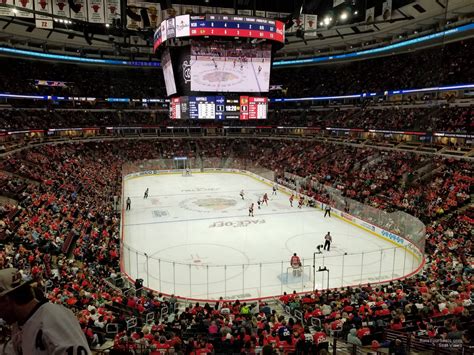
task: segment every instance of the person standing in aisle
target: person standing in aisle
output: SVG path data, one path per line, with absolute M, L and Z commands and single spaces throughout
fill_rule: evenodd
M 126 204 L 126 210 L 130 210 L 131 208 L 131 201 L 130 197 L 127 197 Z
M 323 249 L 324 250 L 330 251 L 330 246 L 332 242 L 332 235 L 331 237 L 330 232 L 329 232 L 325 235 L 324 240 L 325 238 L 325 243 Z

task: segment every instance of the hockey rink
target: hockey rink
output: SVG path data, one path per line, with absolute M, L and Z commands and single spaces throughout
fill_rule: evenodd
M 329 288 L 388 280 L 408 274 L 417 268 L 420 262 L 412 253 L 347 222 L 335 216 L 323 218 L 323 210 L 304 206 L 300 210 L 296 201 L 290 206 L 289 195 L 281 191 L 272 196 L 272 186 L 244 174 L 212 172 L 208 173 L 194 173 L 190 176 L 184 176 L 180 173 L 127 177 L 124 182 L 124 201 L 128 195 L 131 199 L 131 209 L 127 211 L 123 208 L 122 232 L 123 244 L 122 269 L 133 279 L 142 278 L 144 286 L 168 294 L 197 299 L 217 299 L 221 296 L 230 299 L 244 299 L 273 296 L 295 290 L 299 292 L 327 288 L 329 279 Z M 289 261 L 293 253 L 297 253 L 304 265 L 302 276 L 293 276 Z M 317 245 L 324 244 L 324 236 L 329 230 L 333 238 L 332 249 L 315 255 Z M 265 192 L 271 200 L 258 210 L 256 202 Z M 255 203 L 254 217 L 249 217 L 248 209 L 251 202 Z M 149 187 L 149 195 L 146 200 L 143 193 Z M 319 268 L 325 266 L 328 271 L 317 272 Z M 238 195 L 243 188 L 245 200 Z M 313 257 L 316 270 L 313 274 Z
M 270 69 L 271 71 L 270 59 L 253 59 L 243 63 L 234 58 L 217 58 L 198 56 L 191 56 L 191 91 L 218 92 L 267 92 L 269 89 Z

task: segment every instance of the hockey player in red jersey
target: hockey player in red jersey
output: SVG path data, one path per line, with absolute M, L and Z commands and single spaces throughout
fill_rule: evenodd
M 302 264 L 300 258 L 296 255 L 298 254 L 294 253 L 290 260 L 290 264 L 293 269 L 293 276 L 297 276 L 300 277 L 301 275 L 301 268 Z

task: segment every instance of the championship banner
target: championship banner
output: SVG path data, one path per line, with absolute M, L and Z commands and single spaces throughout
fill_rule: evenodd
M 127 26 L 126 24 L 127 29 L 133 30 L 137 30 L 141 25 L 141 23 L 130 18 L 130 16 L 126 16 L 127 20 Z M 132 12 L 138 15 L 140 15 L 139 9 L 138 7 L 142 5 L 135 2 L 129 1 L 128 4 L 128 9 Z
M 266 14 L 266 18 L 271 19 L 275 19 L 279 18 L 280 14 L 277 12 L 267 11 Z
M 14 11 L 13 13 L 13 8 L 0 7 L 0 16 L 15 16 Z M 1 0 L 1 3 L 7 5 L 14 5 L 14 0 Z
M 390 20 L 392 17 L 392 0 L 387 0 L 383 3 L 382 8 L 382 15 L 384 20 Z
M 309 36 L 313 37 L 317 36 L 316 27 L 317 29 L 317 15 L 309 14 L 305 14 L 304 17 L 304 25 L 305 37 L 309 37 Z M 305 32 L 308 31 L 310 32 Z
M 266 13 L 265 11 L 257 10 L 256 9 L 255 16 L 257 17 L 261 17 L 265 18 L 266 17 Z
M 88 8 L 88 21 L 91 23 L 105 23 L 105 16 L 104 11 L 105 9 L 105 5 L 103 0 L 87 0 Z
M 51 20 L 52 22 L 52 17 L 46 15 L 51 15 L 52 13 L 52 8 L 51 1 L 49 0 L 35 0 L 35 14 L 37 19 L 44 19 Z
M 20 9 L 16 15 L 17 17 L 32 18 L 34 17 L 34 13 L 33 12 L 29 12 L 21 11 L 21 9 L 23 9 L 34 10 L 33 0 L 15 0 L 15 5 Z
M 73 0 L 73 1 L 75 5 L 78 9 L 80 11 L 76 12 L 71 9 L 70 14 L 71 19 L 83 21 L 86 21 L 87 17 L 87 7 L 85 1 L 86 0 Z
M 212 14 L 216 13 L 216 8 L 214 7 L 200 6 L 200 14 Z
M 182 6 L 179 4 L 172 4 L 172 8 L 174 12 L 173 18 L 174 17 L 182 14 Z
M 67 0 L 53 0 L 52 6 L 53 12 L 54 15 L 64 17 L 70 17 L 69 5 Z
M 141 7 L 146 8 L 149 19 L 150 25 L 150 27 L 154 29 L 158 27 L 160 24 L 162 20 L 162 12 L 160 7 L 159 4 L 150 2 L 144 2 L 139 4 Z M 144 27 L 143 20 L 141 26 Z
M 290 30 L 290 32 L 295 32 L 299 29 L 303 29 L 304 23 L 304 14 L 301 14 L 299 17 L 294 19 L 294 23 Z
M 185 5 L 181 5 L 181 13 L 182 15 L 191 14 L 199 14 L 199 6 Z
M 219 14 L 224 14 L 233 15 L 235 14 L 235 10 L 232 8 L 217 8 Z
M 114 19 L 120 19 L 121 15 L 120 2 L 119 0 L 105 0 L 105 9 L 106 23 L 111 24 L 112 24 Z
M 246 9 L 239 9 L 237 12 L 238 15 L 252 16 L 252 10 Z
M 333 7 L 335 7 L 339 6 L 339 5 L 344 3 L 346 1 L 344 0 L 333 0 Z

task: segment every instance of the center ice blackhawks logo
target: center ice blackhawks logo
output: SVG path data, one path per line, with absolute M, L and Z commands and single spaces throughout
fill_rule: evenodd
M 223 82 L 237 80 L 239 79 L 239 77 L 232 73 L 228 72 L 213 72 L 209 73 L 206 73 L 203 77 L 204 80 L 212 83 L 219 82 Z
M 193 202 L 196 206 L 212 210 L 222 210 L 236 205 L 236 201 L 234 200 L 222 198 L 208 198 L 206 199 L 200 199 L 196 201 Z

